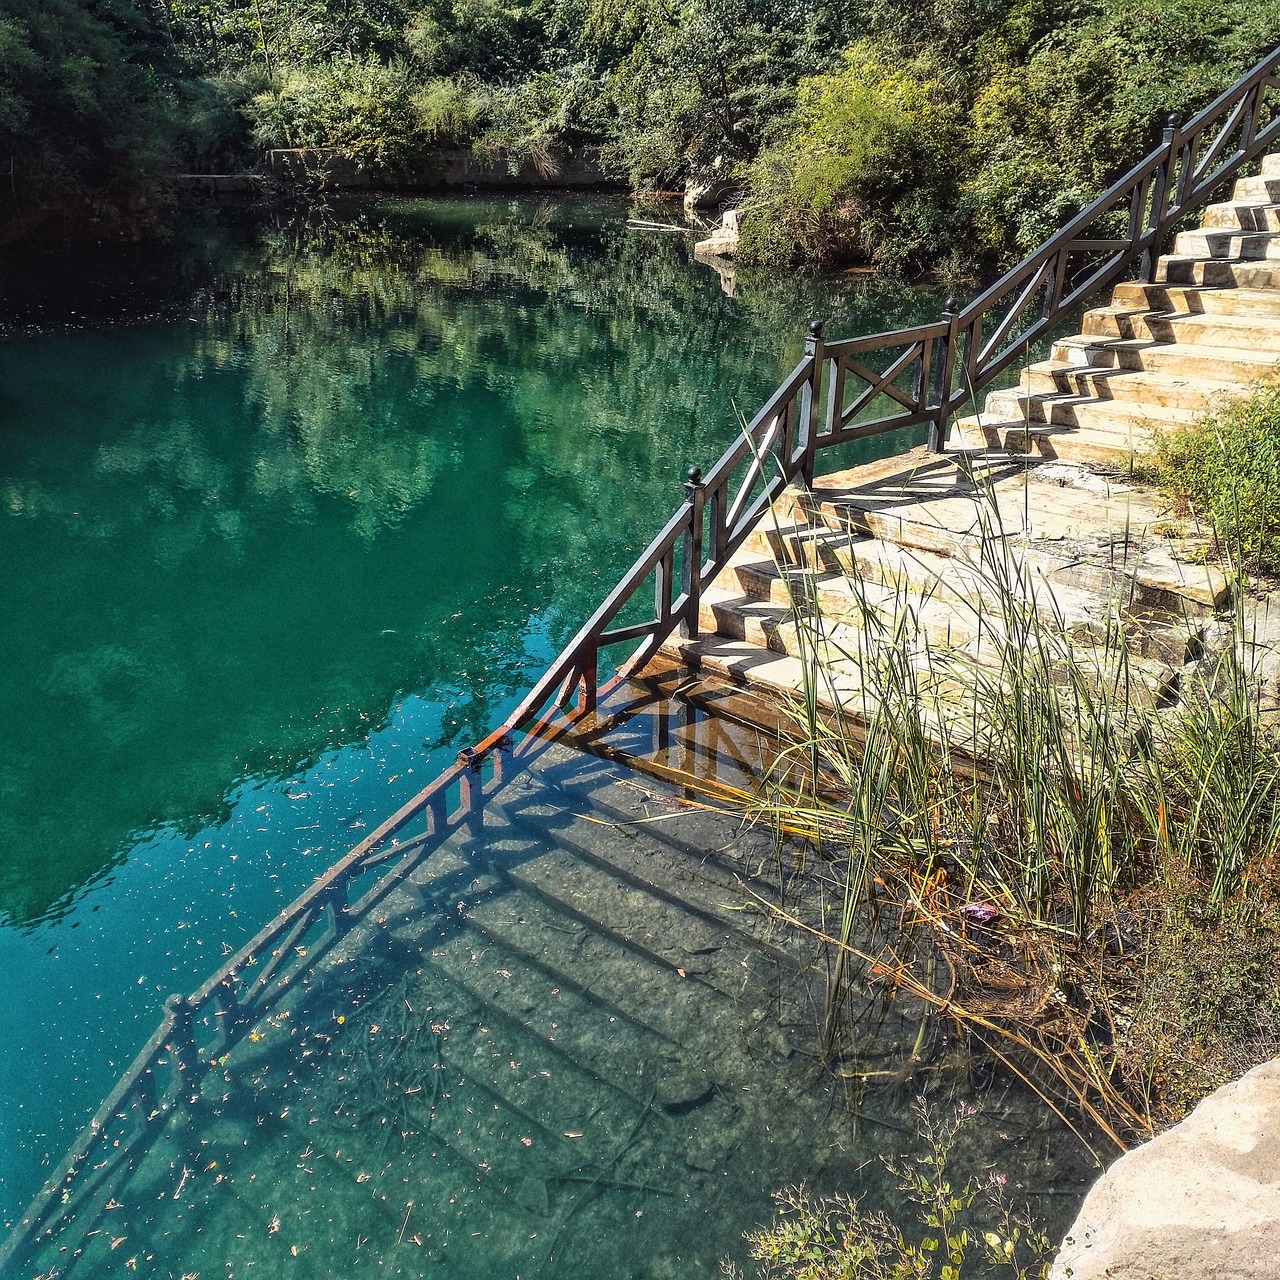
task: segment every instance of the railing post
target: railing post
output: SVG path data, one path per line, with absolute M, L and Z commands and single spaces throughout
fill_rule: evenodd
M 813 361 L 804 398 L 804 441 L 800 472 L 800 479 L 805 487 L 809 488 L 813 482 L 818 441 L 821 385 L 825 358 L 822 320 L 814 318 L 809 323 L 805 346 L 806 356 Z
M 1167 116 L 1161 145 L 1164 155 L 1155 178 L 1151 199 L 1151 211 L 1147 229 L 1151 234 L 1151 240 L 1144 252 L 1138 272 L 1139 278 L 1144 283 L 1152 283 L 1168 224 L 1167 212 L 1170 205 L 1177 203 L 1174 187 L 1178 150 L 1178 136 L 1181 120 L 1179 113 L 1175 112 Z
M 456 763 L 460 769 L 459 778 L 460 806 L 465 824 L 470 834 L 478 835 L 483 825 L 483 788 L 481 776 L 484 755 L 473 747 L 466 747 L 457 754 Z
M 940 320 L 948 326 L 946 334 L 932 347 L 935 364 L 932 372 L 933 394 L 934 405 L 929 428 L 928 446 L 932 452 L 942 452 L 945 445 L 953 372 L 955 345 L 957 330 L 957 304 L 955 298 L 947 298 Z
M 690 507 L 690 520 L 684 534 L 682 554 L 682 592 L 686 598 L 683 614 L 679 623 L 679 633 L 683 639 L 695 640 L 700 632 L 700 608 L 705 492 L 701 469 L 695 466 L 689 469 L 684 487 L 686 500 Z

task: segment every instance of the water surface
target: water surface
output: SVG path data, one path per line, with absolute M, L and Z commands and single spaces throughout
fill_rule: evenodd
M 0 367 L 0 969 L 8 988 L 0 1090 L 10 1100 L 0 1132 L 0 1222 L 9 1223 L 153 1026 L 164 994 L 190 988 L 348 845 L 496 722 L 675 506 L 686 467 L 709 464 L 797 358 L 809 315 L 825 315 L 832 335 L 892 327 L 935 314 L 937 298 L 860 279 L 819 286 L 763 277 L 725 294 L 719 275 L 691 261 L 682 238 L 627 233 L 620 202 L 463 199 L 356 204 L 301 221 L 272 216 L 192 217 L 170 247 L 48 258 L 12 255 L 0 267 L 4 331 Z

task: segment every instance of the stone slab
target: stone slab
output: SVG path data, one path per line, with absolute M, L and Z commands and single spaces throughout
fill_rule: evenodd
M 1050 1280 L 1264 1280 L 1273 1280 L 1280 1272 L 1280 1061 L 1260 1066 L 1203 1101 L 1185 1121 L 1119 1159 L 1092 1188 L 1051 1270 Z

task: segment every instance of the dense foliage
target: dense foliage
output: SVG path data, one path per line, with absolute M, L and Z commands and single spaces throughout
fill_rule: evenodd
M 1216 412 L 1176 432 L 1156 434 L 1152 477 L 1181 498 L 1192 515 L 1205 519 L 1226 557 L 1245 571 L 1273 576 L 1280 572 L 1280 385 L 1262 382 L 1244 399 L 1226 401 Z
M 1231 0 L 871 0 L 398 0 L 0 0 L 0 165 L 9 160 L 8 217 L 48 209 L 136 226 L 153 213 L 164 175 L 180 166 L 207 172 L 252 167 L 266 146 L 339 145 L 384 179 L 413 179 L 436 147 L 469 146 L 553 173 L 575 147 L 598 146 L 607 169 L 636 188 L 667 189 L 708 182 L 744 203 L 745 257 L 817 269 L 856 259 L 908 272 L 941 263 L 992 266 L 1032 246 L 1151 143 L 1161 113 L 1198 107 L 1280 40 L 1280 9 Z

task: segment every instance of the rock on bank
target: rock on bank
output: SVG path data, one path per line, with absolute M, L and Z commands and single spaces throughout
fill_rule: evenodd
M 1090 1191 L 1050 1273 L 1050 1280 L 1274 1280 L 1280 1275 L 1280 1063 L 1264 1064 L 1205 1099 L 1184 1122 L 1117 1160 Z

